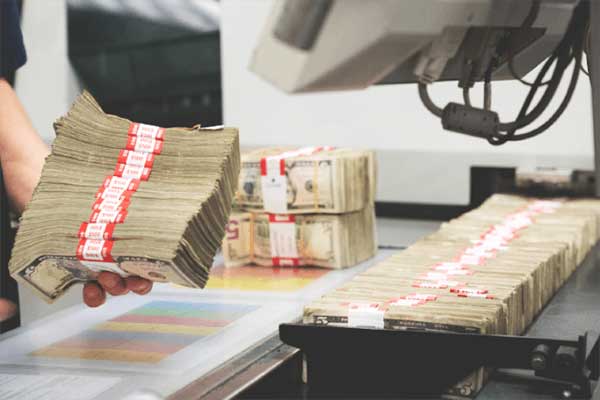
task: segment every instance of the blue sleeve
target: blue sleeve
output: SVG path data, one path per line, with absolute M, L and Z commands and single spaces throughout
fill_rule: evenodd
M 26 62 L 26 56 L 21 29 L 20 30 L 19 11 L 17 5 L 16 0 L 0 0 L 0 77 L 7 77 L 20 67 Z

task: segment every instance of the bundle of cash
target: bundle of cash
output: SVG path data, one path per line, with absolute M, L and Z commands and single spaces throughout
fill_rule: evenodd
M 356 264 L 373 256 L 377 250 L 376 240 L 374 207 L 368 206 L 356 212 L 335 215 L 329 214 L 289 214 L 285 215 L 234 211 L 230 218 L 223 246 L 224 259 L 227 267 L 239 266 L 252 263 L 264 266 L 316 266 L 328 268 L 345 268 Z
M 600 200 L 540 200 L 508 195 L 494 195 L 479 208 L 441 226 L 439 231 L 422 239 L 410 247 L 362 273 L 334 291 L 304 308 L 304 323 L 390 329 L 414 329 L 494 334 L 522 334 L 552 296 L 582 261 L 600 237 Z M 484 382 L 485 370 L 478 370 L 449 390 L 452 395 L 475 395 Z
M 235 128 L 162 128 L 136 123 L 105 113 L 89 94 L 85 93 L 75 101 L 69 113 L 55 123 L 56 137 L 51 154 L 47 159 L 37 188 L 22 217 L 10 261 L 10 272 L 14 278 L 33 287 L 40 296 L 51 303 L 73 284 L 94 280 L 100 271 L 111 271 L 124 275 L 137 275 L 154 281 L 174 283 L 190 287 L 204 287 L 213 258 L 222 241 L 232 204 L 240 166 L 238 134 Z
M 239 209 L 287 214 L 310 213 L 342 213 L 360 210 L 373 203 L 376 189 L 376 169 L 374 151 L 356 150 L 323 146 L 319 147 L 285 148 L 266 148 L 242 153 L 242 163 L 235 203 Z

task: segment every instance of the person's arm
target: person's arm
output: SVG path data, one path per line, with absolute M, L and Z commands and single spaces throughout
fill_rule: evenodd
M 0 161 L 7 192 L 12 203 L 17 211 L 22 212 L 30 199 L 39 179 L 45 158 L 49 153 L 49 149 L 36 132 L 28 118 L 26 113 L 12 88 L 4 79 L 0 78 Z

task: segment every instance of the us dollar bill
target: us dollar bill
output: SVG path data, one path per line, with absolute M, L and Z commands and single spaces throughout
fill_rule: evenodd
M 241 212 L 233 212 L 230 217 L 222 247 L 226 266 L 230 267 L 248 264 L 256 264 L 266 266 L 280 265 L 285 266 L 316 266 L 328 268 L 346 268 L 374 256 L 377 247 L 374 220 L 374 207 L 367 207 L 357 212 L 335 215 L 324 214 L 296 215 L 288 222 L 272 222 L 267 213 Z

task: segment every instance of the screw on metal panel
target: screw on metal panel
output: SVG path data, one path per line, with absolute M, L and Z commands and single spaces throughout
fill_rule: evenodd
M 546 369 L 547 364 L 547 360 L 545 356 L 541 354 L 534 354 L 532 358 L 531 359 L 531 366 L 533 370 L 537 371 L 541 371 Z
M 565 399 L 570 399 L 572 396 L 572 392 L 569 390 L 564 390 L 562 393 L 562 397 Z

